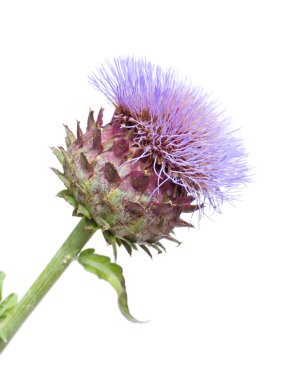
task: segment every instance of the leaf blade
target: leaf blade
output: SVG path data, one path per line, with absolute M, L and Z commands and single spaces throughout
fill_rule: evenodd
M 18 302 L 18 298 L 16 294 L 14 293 L 12 293 L 3 300 L 0 305 L 0 320 L 6 318 L 8 314 L 12 311 Z
M 97 277 L 106 281 L 114 288 L 117 294 L 118 298 L 118 302 L 119 308 L 121 312 L 125 317 L 127 319 L 132 322 L 140 322 L 131 315 L 129 309 L 127 301 L 127 295 L 125 281 L 122 268 L 117 264 L 110 261 L 109 257 L 99 255 L 95 253 L 83 251 L 78 257 L 78 262 L 83 266 L 85 270 L 98 276 Z
M 62 198 L 71 205 L 75 208 L 77 207 L 77 202 L 74 197 L 72 193 L 68 190 L 62 190 L 56 195 L 61 198 Z

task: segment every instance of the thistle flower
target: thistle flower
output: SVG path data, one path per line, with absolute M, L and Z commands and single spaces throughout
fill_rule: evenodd
M 116 114 L 132 119 L 127 128 L 133 128 L 133 146 L 143 149 L 141 157 L 150 160 L 152 166 L 159 179 L 159 186 L 168 180 L 182 187 L 188 195 L 193 197 L 199 203 L 208 201 L 215 209 L 225 200 L 231 200 L 240 184 L 247 182 L 247 167 L 245 163 L 245 154 L 240 140 L 235 136 L 236 132 L 230 129 L 227 121 L 223 120 L 216 108 L 208 99 L 208 95 L 201 90 L 184 81 L 178 80 L 176 74 L 173 70 L 162 70 L 159 66 L 155 66 L 145 60 L 139 60 L 133 58 L 115 59 L 113 64 L 108 62 L 108 66 L 103 66 L 90 79 L 92 84 L 110 100 L 116 108 Z
M 125 283 L 122 268 L 107 257 L 98 254 L 91 248 L 81 251 L 96 230 L 101 229 L 107 242 L 112 244 L 115 256 L 117 245 L 123 245 L 130 254 L 139 246 L 150 255 L 149 246 L 161 253 L 164 248 L 159 241 L 163 238 L 176 241 L 171 234 L 176 226 L 192 226 L 181 219 L 181 213 L 202 210 L 205 204 L 209 204 L 217 210 L 223 201 L 233 199 L 237 189 L 247 181 L 247 168 L 242 144 L 203 91 L 194 87 L 186 81 L 178 80 L 173 70 L 164 70 L 146 61 L 129 58 L 116 60 L 101 67 L 90 79 L 91 83 L 113 103 L 115 110 L 111 121 L 103 126 L 103 108 L 95 120 L 93 111 L 89 112 L 86 131 L 77 123 L 76 137 L 66 125 L 66 148 L 51 148 L 63 166 L 63 172 L 53 169 L 67 188 L 58 194 L 74 207 L 74 214 L 83 217 L 30 289 L 18 303 L 15 293 L 1 301 L 4 273 L 0 271 L 0 354 L 29 315 L 72 261 L 76 260 L 88 271 L 109 282 L 117 292 L 120 311 L 131 321 L 136 321 L 129 311 Z
M 84 134 L 78 122 L 76 138 L 67 126 L 67 151 L 62 148 L 57 153 L 63 165 L 64 173 L 58 173 L 67 188 L 61 195 L 74 206 L 76 215 L 85 216 L 95 222 L 97 227 L 103 229 L 105 238 L 110 242 L 115 241 L 119 244 L 138 244 L 147 251 L 146 245 L 151 245 L 159 251 L 161 246 L 159 240 L 163 238 L 173 240 L 171 233 L 176 226 L 192 226 L 180 218 L 182 212 L 192 212 L 203 207 L 207 202 L 217 209 L 222 200 L 232 200 L 232 195 L 238 186 L 246 181 L 247 169 L 244 160 L 245 155 L 240 141 L 221 118 L 204 93 L 185 81 L 178 81 L 173 70 L 164 70 L 146 61 L 129 58 L 125 59 L 115 59 L 113 64 L 101 67 L 90 79 L 91 83 L 113 103 L 115 110 L 111 122 L 103 126 L 103 110 L 101 109 L 95 121 L 92 110 L 89 114 L 86 132 Z

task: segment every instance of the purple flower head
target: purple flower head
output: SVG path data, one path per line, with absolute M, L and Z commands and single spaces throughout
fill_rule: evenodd
M 143 154 L 138 159 L 146 157 L 150 158 L 155 172 L 159 179 L 159 187 L 169 180 L 183 187 L 190 196 L 194 197 L 199 204 L 208 201 L 216 210 L 224 200 L 233 200 L 240 185 L 247 182 L 247 166 L 245 160 L 246 156 L 241 141 L 213 105 L 208 99 L 208 95 L 188 82 L 177 79 L 176 73 L 170 69 L 164 70 L 148 62 L 144 59 L 126 58 L 118 58 L 112 63 L 108 62 L 89 78 L 94 87 L 102 92 L 116 106 L 116 112 L 132 120 L 131 127 L 126 121 L 126 128 L 134 128 L 136 134 L 132 144 L 143 149 Z

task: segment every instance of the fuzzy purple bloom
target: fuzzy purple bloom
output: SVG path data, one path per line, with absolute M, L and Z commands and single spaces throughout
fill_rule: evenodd
M 242 142 L 217 110 L 214 104 L 208 100 L 208 95 L 188 82 L 177 79 L 176 73 L 172 69 L 164 70 L 148 62 L 144 59 L 126 58 L 114 59 L 113 64 L 109 62 L 89 78 L 94 87 L 102 92 L 114 105 L 119 116 L 126 116 L 126 128 L 134 128 L 135 136 L 133 142 L 134 146 L 142 149 L 143 153 L 138 159 L 146 157 L 152 160 L 154 170 L 159 179 L 159 184 L 156 190 L 169 180 L 183 187 L 189 195 L 195 198 L 198 204 L 208 201 L 216 210 L 224 200 L 232 200 L 241 185 L 248 181 L 246 159 Z M 129 126 L 128 120 L 132 121 Z

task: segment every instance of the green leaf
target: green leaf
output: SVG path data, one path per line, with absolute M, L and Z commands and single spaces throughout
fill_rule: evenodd
M 100 217 L 99 218 L 98 223 L 99 221 L 99 226 L 103 232 L 104 231 L 109 230 L 111 227 L 108 222 Z
M 0 320 L 5 318 L 16 305 L 18 301 L 18 298 L 16 294 L 13 293 L 11 294 L 1 302 L 0 307 Z
M 61 198 L 62 198 L 68 202 L 71 205 L 75 208 L 77 207 L 77 202 L 72 194 L 69 190 L 62 190 L 56 195 Z
M 55 168 L 51 168 L 51 169 L 59 178 L 64 184 L 68 189 L 70 186 L 70 184 L 68 180 L 64 175 L 64 174 L 57 169 Z
M 79 255 L 79 256 L 82 255 L 90 255 L 95 253 L 95 249 L 91 248 L 88 248 L 88 249 L 82 251 Z
M 164 251 L 162 252 L 166 252 L 166 249 L 163 244 L 158 241 L 159 242 L 156 242 L 153 244 L 159 247 Z
M 121 246 L 122 242 L 121 239 L 117 238 L 111 231 L 107 230 L 103 231 L 102 230 L 104 238 L 108 244 L 112 245 L 115 262 L 117 259 L 117 245 L 120 246 Z
M 108 244 L 112 244 L 113 236 L 113 235 L 110 231 L 106 230 L 105 230 L 103 231 L 102 231 L 104 238 Z
M 6 333 L 3 329 L 3 328 L 0 327 L 0 339 L 2 339 L 6 344 L 7 342 L 7 337 Z
M 85 206 L 79 203 L 77 209 L 77 214 L 80 215 L 87 217 L 85 218 L 91 219 L 91 216 L 89 212 Z
M 158 251 L 156 252 L 159 254 L 163 253 L 162 252 L 162 251 L 159 246 L 154 243 L 148 243 L 148 245 Z
M 51 149 L 54 154 L 62 165 L 64 164 L 65 159 L 63 154 L 61 150 L 55 147 L 51 147 Z
M 0 322 L 5 319 L 8 315 L 14 308 L 18 302 L 18 298 L 16 294 L 11 294 L 3 300 L 2 299 L 2 295 L 3 283 L 5 278 L 5 274 L 4 272 L 0 272 Z M 0 327 L 0 338 L 5 341 L 6 341 L 5 334 L 4 336 L 4 332 Z
M 130 240 L 129 239 L 120 237 L 120 238 L 122 241 L 122 242 L 124 241 L 130 245 L 132 249 L 137 250 L 138 250 L 138 249 L 135 243 Z
M 5 274 L 4 272 L 0 272 L 0 303 L 2 299 L 2 292 L 3 282 L 5 278 Z
M 78 257 L 78 262 L 88 271 L 96 275 L 100 278 L 110 283 L 117 293 L 118 297 L 118 303 L 120 310 L 125 317 L 130 321 L 135 322 L 139 322 L 130 314 L 127 302 L 127 296 L 125 284 L 125 280 L 123 276 L 123 272 L 121 267 L 117 263 L 112 263 L 108 257 L 99 255 L 92 252 L 92 250 L 86 250 L 82 251 Z
M 123 245 L 127 251 L 130 256 L 132 255 L 132 247 L 126 240 L 122 240 L 122 239 L 120 240 Z
M 64 124 L 64 127 L 66 131 L 66 144 L 68 148 L 76 139 L 73 133 L 69 128 L 68 126 Z
M 115 261 L 117 261 L 117 246 L 115 236 L 112 241 L 112 245 L 114 257 Z
M 99 229 L 101 228 L 91 219 L 86 219 L 86 222 L 85 229 L 88 230 L 95 232 Z
M 140 245 L 140 246 L 148 255 L 151 259 L 153 258 L 151 253 L 147 246 L 143 244 Z
M 173 242 L 177 243 L 177 246 L 180 246 L 181 244 L 182 243 L 173 237 L 169 235 L 165 235 L 167 236 L 163 236 L 165 237 L 163 238 Z

